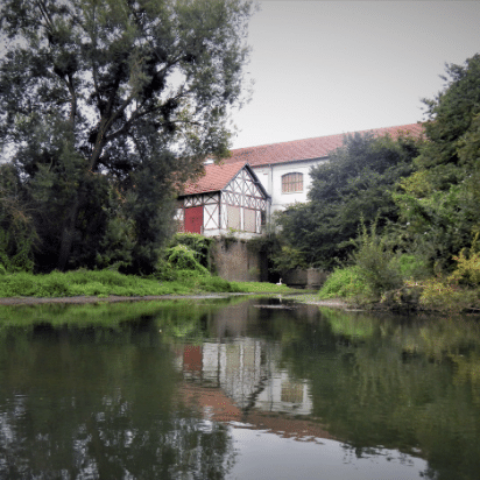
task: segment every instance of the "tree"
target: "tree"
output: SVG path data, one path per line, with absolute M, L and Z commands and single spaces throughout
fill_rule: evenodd
M 33 268 L 33 243 L 36 238 L 36 234 L 30 213 L 23 197 L 20 181 L 15 170 L 12 165 L 4 164 L 0 166 L 0 274 L 6 271 L 14 272 L 19 271 L 31 271 Z
M 452 266 L 452 256 L 456 254 L 463 248 L 469 246 L 475 233 L 480 232 L 480 211 L 478 207 L 480 199 L 480 191 L 478 187 L 480 180 L 480 54 L 466 60 L 464 65 L 450 65 L 446 66 L 445 87 L 433 100 L 426 100 L 428 120 L 424 123 L 427 141 L 422 145 L 419 156 L 414 160 L 415 172 L 401 183 L 402 193 L 396 196 L 396 201 L 400 208 L 401 218 L 412 242 L 425 251 L 433 264 L 437 264 L 439 268 Z
M 133 222 L 141 258 L 136 258 L 139 266 L 152 261 L 152 253 L 166 235 L 162 218 L 172 200 L 172 186 L 200 173 L 204 156 L 226 156 L 229 135 L 226 125 L 227 107 L 241 101 L 242 71 L 249 53 L 243 42 L 251 6 L 246 0 L 4 0 L 1 11 L 1 31 L 7 42 L 7 51 L 0 64 L 0 141 L 7 149 L 29 198 L 35 205 L 35 218 L 40 240 L 37 259 L 44 268 L 64 268 L 92 263 L 103 239 L 112 213 Z
M 364 135 L 357 134 L 346 138 L 344 146 L 331 154 L 328 162 L 319 165 L 311 170 L 312 184 L 307 203 L 288 208 L 279 218 L 283 236 L 290 245 L 302 252 L 308 264 L 330 269 L 338 262 L 346 260 L 353 247 L 352 240 L 359 234 L 362 218 L 366 224 L 371 224 L 378 218 L 377 229 L 380 233 L 387 223 L 395 222 L 398 218 L 399 210 L 391 197 L 397 181 L 412 172 L 412 159 L 419 154 L 417 140 L 406 135 L 393 140 L 390 136 L 375 138 L 370 134 Z

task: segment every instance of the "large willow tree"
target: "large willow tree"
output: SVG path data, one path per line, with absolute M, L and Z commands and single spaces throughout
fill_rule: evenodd
M 1 32 L 6 52 L 0 62 L 0 137 L 4 158 L 10 160 L 17 172 L 18 184 L 26 199 L 26 210 L 35 225 L 39 240 L 36 256 L 37 268 L 43 269 L 91 266 L 100 258 L 104 262 L 121 260 L 135 269 L 148 270 L 167 231 L 173 185 L 201 172 L 204 156 L 225 156 L 229 135 L 226 126 L 227 108 L 241 101 L 242 73 L 248 51 L 244 44 L 245 31 L 251 8 L 249 2 L 233 0 L 4 0 L 1 9 Z

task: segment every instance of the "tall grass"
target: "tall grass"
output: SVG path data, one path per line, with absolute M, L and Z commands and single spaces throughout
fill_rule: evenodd
M 28 296 L 37 297 L 102 296 L 114 295 L 119 296 L 142 296 L 153 295 L 184 294 L 189 293 L 190 289 L 178 282 L 160 282 L 155 279 L 124 275 L 114 271 L 105 270 L 97 271 L 78 270 L 65 273 L 55 271 L 46 275 L 35 275 L 27 273 L 22 273 L 0 276 L 0 297 Z
M 0 297 L 16 297 L 20 296 L 39 297 L 56 297 L 89 296 L 105 297 L 110 295 L 119 296 L 140 296 L 183 295 L 202 292 L 257 292 L 268 293 L 286 292 L 290 290 L 285 286 L 279 286 L 266 283 L 242 282 L 229 282 L 219 277 L 188 270 L 177 272 L 176 281 L 160 281 L 153 277 L 142 277 L 122 274 L 115 271 L 107 270 L 94 271 L 82 270 L 63 273 L 56 271 L 46 275 L 36 275 L 28 273 L 5 274 L 0 276 Z

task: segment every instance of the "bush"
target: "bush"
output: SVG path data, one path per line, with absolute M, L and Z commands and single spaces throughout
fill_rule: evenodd
M 173 267 L 179 270 L 189 270 L 200 273 L 205 275 L 209 275 L 207 268 L 200 264 L 200 263 L 197 259 L 198 254 L 193 250 L 185 245 L 181 244 L 169 248 L 166 250 L 168 263 Z
M 427 261 L 417 255 L 409 254 L 402 254 L 399 258 L 399 266 L 401 275 L 405 279 L 420 279 L 425 277 L 429 275 L 430 273 L 428 266 Z
M 433 310 L 456 312 L 471 310 L 478 310 L 480 301 L 478 290 L 472 290 L 461 288 L 449 282 L 448 279 L 445 281 L 433 278 L 428 280 L 423 283 L 423 291 L 420 298 L 420 304 L 424 309 Z
M 199 263 L 210 271 L 212 271 L 212 248 L 214 243 L 214 239 L 195 233 L 177 233 L 173 238 L 169 247 L 171 248 L 176 246 L 183 245 L 187 247 L 193 252 L 196 259 Z
M 337 298 L 349 298 L 362 296 L 363 297 L 371 297 L 373 293 L 370 286 L 366 283 L 361 270 L 358 266 L 353 266 L 345 268 L 336 269 L 328 278 L 319 292 L 319 297 L 322 299 Z
M 387 291 L 397 289 L 401 287 L 403 283 L 400 264 L 400 257 L 387 247 L 386 242 L 386 237 L 381 237 L 376 234 L 376 222 L 371 225 L 370 234 L 362 220 L 362 227 L 360 236 L 356 243 L 357 248 L 351 255 L 352 262 L 359 268 L 359 273 L 374 294 L 378 296 Z
M 457 262 L 457 267 L 450 277 L 449 280 L 455 283 L 465 283 L 470 285 L 477 286 L 480 284 L 480 253 L 478 250 L 478 240 L 479 234 L 477 233 L 474 238 L 470 249 L 465 248 L 461 250 L 458 256 L 453 256 L 453 260 Z
M 302 253 L 297 249 L 288 245 L 284 245 L 279 249 L 273 253 L 272 252 L 271 259 L 274 266 L 273 270 L 281 275 L 285 275 L 289 270 L 296 268 L 307 268 L 307 264 Z

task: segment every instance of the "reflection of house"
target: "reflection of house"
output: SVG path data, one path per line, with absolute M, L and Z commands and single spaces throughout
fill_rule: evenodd
M 235 427 L 267 430 L 286 438 L 292 438 L 304 441 L 314 441 L 319 438 L 333 438 L 318 420 L 304 417 L 279 415 L 276 413 L 272 415 L 267 411 L 257 410 L 243 413 L 235 404 L 221 389 L 204 387 L 193 382 L 185 382 L 181 388 L 181 395 L 187 404 L 200 409 L 203 417 L 208 421 L 235 422 Z
M 274 373 L 265 387 L 258 395 L 256 399 L 255 408 L 262 411 L 280 411 L 302 415 L 307 415 L 311 413 L 313 405 L 309 393 L 309 387 L 307 381 L 291 380 L 285 369 Z
M 231 343 L 204 343 L 202 347 L 194 347 L 186 345 L 182 351 L 177 351 L 178 367 L 182 369 L 186 380 L 199 380 L 205 386 L 220 388 L 228 398 L 232 399 L 237 407 L 243 411 L 282 412 L 300 415 L 307 415 L 311 413 L 312 407 L 308 383 L 302 380 L 295 380 L 290 378 L 286 370 L 278 368 L 276 360 L 277 351 L 267 351 L 267 347 L 262 341 L 243 337 Z
M 203 234 L 207 236 L 216 236 L 227 233 L 232 230 L 244 233 L 247 237 L 262 233 L 262 226 L 265 222 L 268 209 L 269 197 L 256 175 L 247 163 L 238 163 L 223 165 L 210 164 L 205 166 L 205 175 L 196 182 L 185 184 L 183 193 L 178 197 L 178 205 L 176 218 L 180 231 Z

